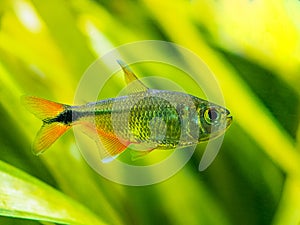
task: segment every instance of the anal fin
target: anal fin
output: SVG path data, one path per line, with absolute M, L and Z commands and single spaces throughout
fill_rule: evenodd
M 119 139 L 118 137 L 114 136 L 99 135 L 101 142 L 102 146 L 103 145 L 105 152 L 101 153 L 103 154 L 103 160 L 107 161 L 108 160 L 112 157 L 114 158 L 124 151 L 127 147 L 127 146 L 122 143 Z
M 98 130 L 94 126 L 87 124 L 82 124 L 81 129 L 84 133 L 95 141 L 99 150 L 100 154 L 101 161 L 105 163 L 111 162 L 113 160 L 121 153 L 127 148 L 127 145 L 123 143 L 114 135 L 109 135 Z

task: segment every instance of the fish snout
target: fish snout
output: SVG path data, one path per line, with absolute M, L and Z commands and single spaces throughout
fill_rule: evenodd
M 228 111 L 226 119 L 226 127 L 229 127 L 231 125 L 233 118 L 229 111 Z

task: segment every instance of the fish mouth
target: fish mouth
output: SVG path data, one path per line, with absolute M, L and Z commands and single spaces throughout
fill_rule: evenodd
M 233 118 L 230 114 L 228 116 L 227 114 L 226 121 L 226 126 L 227 128 L 231 125 Z

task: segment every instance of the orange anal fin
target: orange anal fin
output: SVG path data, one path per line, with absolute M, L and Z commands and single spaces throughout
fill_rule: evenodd
M 114 136 L 104 136 L 100 135 L 101 144 L 102 144 L 105 150 L 102 157 L 104 162 L 109 162 L 111 157 L 114 158 L 124 151 L 127 147 L 127 145 L 126 145 L 119 140 L 118 137 Z
M 34 154 L 38 155 L 45 151 L 48 148 L 63 134 L 71 127 L 57 122 L 54 123 L 48 124 L 44 123 L 40 130 L 38 132 L 35 140 L 33 144 L 32 151 L 33 149 Z
M 98 130 L 97 128 L 92 125 L 88 124 L 82 124 L 81 128 L 82 132 L 91 138 L 95 141 L 100 152 L 101 161 L 106 163 L 111 161 L 114 159 L 121 153 L 126 149 L 129 144 L 121 142 L 115 135 L 110 135 Z

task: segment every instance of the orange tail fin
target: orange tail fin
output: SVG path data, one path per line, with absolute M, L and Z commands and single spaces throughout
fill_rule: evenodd
M 36 97 L 30 96 L 23 96 L 22 100 L 27 109 L 37 117 L 43 121 L 43 125 L 38 132 L 32 147 L 34 154 L 38 155 L 44 152 L 48 148 L 63 134 L 71 127 L 61 122 L 55 122 L 55 118 L 67 108 L 70 107 L 69 106 Z

